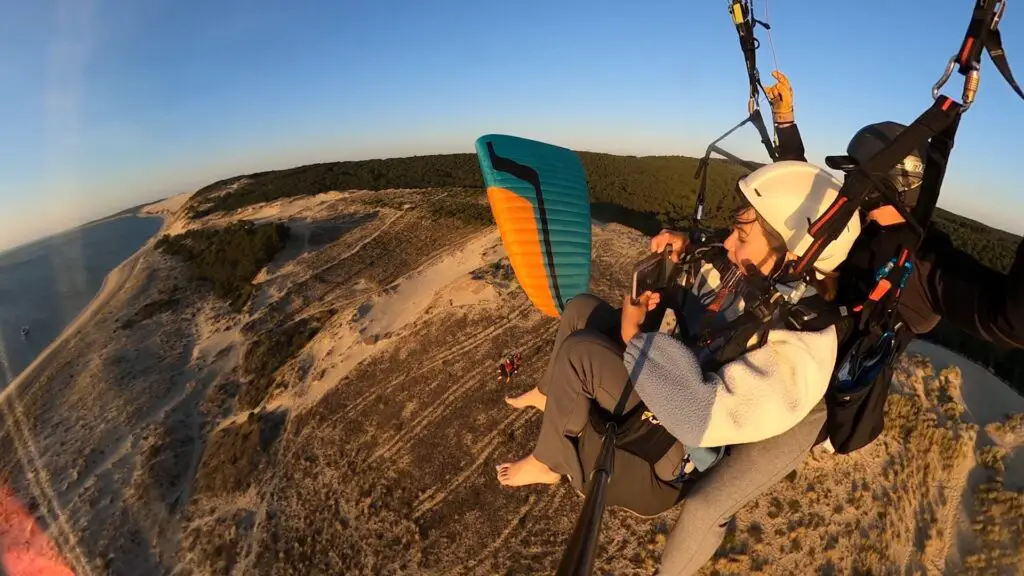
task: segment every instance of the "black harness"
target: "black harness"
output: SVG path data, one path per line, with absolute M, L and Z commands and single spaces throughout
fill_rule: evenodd
M 882 432 L 884 404 L 888 389 L 888 376 L 898 353 L 912 336 L 896 314 L 903 287 L 912 272 L 912 256 L 919 248 L 932 219 L 961 118 L 974 102 L 980 81 L 980 62 L 982 51 L 987 51 L 1000 73 L 1017 95 L 1024 99 L 1024 94 L 1014 79 L 1003 50 L 998 25 L 1005 7 L 1005 0 L 977 0 L 962 45 L 932 89 L 933 104 L 890 143 L 862 165 L 838 166 L 829 161 L 830 166 L 842 169 L 848 174 L 835 202 L 809 229 L 815 240 L 795 269 L 798 273 L 812 265 L 830 242 L 839 236 L 848 221 L 855 216 L 870 188 L 887 197 L 890 205 L 898 210 L 913 230 L 915 239 L 900 248 L 892 260 L 878 271 L 875 285 L 865 302 L 853 308 L 859 319 L 842 341 L 847 342 L 840 351 L 839 364 L 826 396 L 828 419 L 819 440 L 829 437 L 839 453 L 848 453 L 869 443 Z M 918 203 L 911 213 L 878 178 L 923 144 L 927 144 L 927 155 Z M 939 93 L 955 69 L 965 77 L 960 103 Z
M 827 246 L 841 234 L 847 222 L 856 215 L 870 189 L 874 189 L 885 196 L 911 226 L 917 237 L 915 245 L 907 248 L 915 253 L 934 212 L 961 117 L 973 104 L 980 81 L 980 60 L 982 51 L 987 50 L 995 65 L 1012 89 L 1024 100 L 1024 94 L 1014 79 L 1003 50 L 998 24 L 1005 7 L 1005 0 L 977 0 L 970 23 L 959 51 L 950 61 L 944 73 L 932 90 L 934 103 L 904 130 L 892 142 L 863 164 L 842 166 L 847 175 L 837 198 L 826 212 L 809 227 L 815 241 L 798 263 L 794 271 L 799 274 L 811 267 Z M 919 200 L 912 213 L 902 206 L 891 190 L 880 181 L 881 177 L 922 144 L 927 144 L 927 155 Z M 939 93 L 955 69 L 965 77 L 961 103 Z
M 743 283 L 740 295 L 746 304 L 744 312 L 732 321 L 714 329 L 708 328 L 694 333 L 684 332 L 679 338 L 692 349 L 705 351 L 700 365 L 703 372 L 714 372 L 745 354 L 764 345 L 771 327 L 775 326 L 798 331 L 820 331 L 839 322 L 845 316 L 839 307 L 817 294 L 803 298 L 791 304 L 777 288 L 771 289 L 767 279 L 751 279 Z M 604 433 L 609 423 L 616 424 L 615 441 L 616 448 L 626 451 L 654 465 L 668 452 L 677 441 L 656 419 L 642 401 L 631 410 L 622 414 L 622 410 L 606 411 L 593 402 L 589 413 L 589 424 L 600 434 Z M 708 259 L 713 265 L 721 263 L 725 258 L 709 258 L 709 248 L 703 248 L 698 251 L 691 251 L 688 260 L 679 266 L 699 269 L 701 260 L 695 254 Z M 685 330 L 682 324 L 677 324 L 677 330 Z M 630 389 L 623 396 L 623 402 L 628 397 Z M 692 287 L 684 284 L 689 291 Z

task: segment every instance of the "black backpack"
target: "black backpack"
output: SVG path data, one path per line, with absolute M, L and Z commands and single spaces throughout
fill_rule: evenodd
M 914 267 L 906 248 L 876 273 L 876 284 L 865 302 L 851 307 L 852 314 L 844 319 L 837 327 L 840 345 L 838 351 L 836 368 L 826 394 L 827 419 L 819 441 L 829 440 L 836 452 L 846 454 L 868 445 L 880 435 L 884 427 L 884 407 L 888 394 L 896 360 L 915 335 L 898 316 L 897 308 L 902 291 Z

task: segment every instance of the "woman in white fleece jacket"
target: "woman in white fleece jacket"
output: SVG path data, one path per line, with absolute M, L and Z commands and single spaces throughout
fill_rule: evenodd
M 549 367 L 536 389 L 508 402 L 515 407 L 533 406 L 545 412 L 535 452 L 519 461 L 498 466 L 499 481 L 507 486 L 557 482 L 565 474 L 577 489 L 583 490 L 584 460 L 597 444 L 586 439 L 591 402 L 616 415 L 628 414 L 641 403 L 678 442 L 658 462 L 650 463 L 630 453 L 616 453 L 615 471 L 608 492 L 608 503 L 626 506 L 642 514 L 659 513 L 676 502 L 680 492 L 677 477 L 686 460 L 699 464 L 705 448 L 732 446 L 732 453 L 707 473 L 688 495 L 687 508 L 698 490 L 713 491 L 715 482 L 741 445 L 757 443 L 761 453 L 787 473 L 794 459 L 811 448 L 823 421 L 822 400 L 835 364 L 837 341 L 833 325 L 816 332 L 792 330 L 772 324 L 764 344 L 714 366 L 715 347 L 696 345 L 700 335 L 740 316 L 745 304 L 739 292 L 729 292 L 734 280 L 753 275 L 774 276 L 786 260 L 801 256 L 813 242 L 806 228 L 835 200 L 841 184 L 825 171 L 805 162 L 778 162 L 757 170 L 737 183 L 747 206 L 737 214 L 732 233 L 721 248 L 726 267 L 709 260 L 701 265 L 698 277 L 680 290 L 666 292 L 664 304 L 676 309 L 681 335 L 657 333 L 649 311 L 663 308 L 661 294 L 645 294 L 637 306 L 625 297 L 620 315 L 596 297 L 585 295 L 573 299 L 563 316 Z M 842 262 L 859 232 L 859 219 L 852 219 L 843 235 L 826 249 L 815 265 L 819 274 L 803 298 L 829 297 L 832 283 L 825 277 Z M 778 474 L 761 462 L 736 489 L 737 498 L 726 496 L 725 513 L 765 490 Z M 665 231 L 652 240 L 652 251 L 662 251 L 666 244 L 683 245 L 683 235 Z M 699 541 L 716 532 L 718 525 L 702 527 L 704 534 L 687 536 Z

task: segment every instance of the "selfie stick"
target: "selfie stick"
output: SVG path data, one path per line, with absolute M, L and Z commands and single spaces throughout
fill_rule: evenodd
M 588 576 L 592 573 L 598 546 L 600 531 L 605 508 L 606 489 L 614 469 L 614 459 L 615 439 L 617 428 L 614 423 L 608 422 L 603 439 L 602 448 L 594 468 L 589 487 L 584 503 L 584 507 L 578 519 L 566 550 L 563 555 L 557 572 L 557 576 Z

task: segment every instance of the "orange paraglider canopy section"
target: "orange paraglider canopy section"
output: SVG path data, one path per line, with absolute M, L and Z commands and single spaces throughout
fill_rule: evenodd
M 15 495 L 6 485 L 0 482 L 0 566 L 6 576 L 75 576 L 72 572 L 56 547 Z

